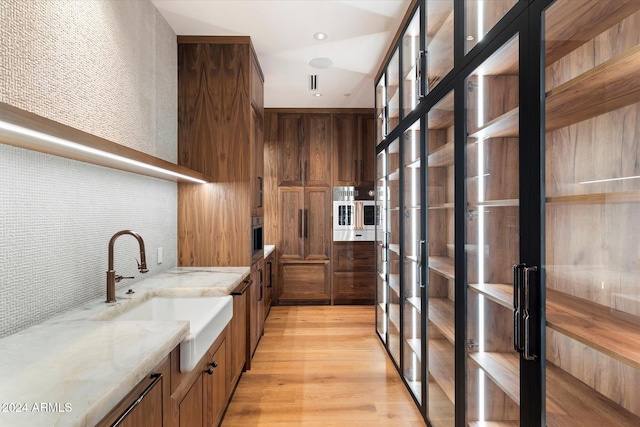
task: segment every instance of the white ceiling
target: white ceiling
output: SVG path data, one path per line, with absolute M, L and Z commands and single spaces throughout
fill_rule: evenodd
M 250 35 L 265 77 L 265 106 L 272 108 L 323 108 L 374 107 L 374 77 L 409 5 L 409 0 L 151 0 L 178 35 Z M 325 69 L 312 68 L 308 62 L 317 57 L 330 58 L 334 65 Z M 318 74 L 318 91 L 323 95 L 315 98 L 309 88 L 309 74 Z M 329 38 L 319 41 L 312 37 L 317 32 L 326 32 Z

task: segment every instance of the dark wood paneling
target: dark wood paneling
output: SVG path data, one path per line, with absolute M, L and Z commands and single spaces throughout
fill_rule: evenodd
M 334 185 L 339 186 L 356 185 L 359 178 L 357 172 L 359 169 L 359 155 L 358 150 L 359 146 L 358 135 L 358 117 L 354 114 L 335 114 L 333 118 L 333 139 L 334 157 L 333 161 Z
M 319 303 L 324 304 L 330 304 L 330 288 L 329 261 L 323 261 L 319 262 L 301 262 L 293 263 L 281 262 L 279 266 L 280 285 L 281 293 L 278 299 L 279 304 Z
M 375 150 L 376 146 L 375 125 L 376 125 L 373 110 L 367 114 L 362 114 L 358 116 L 358 123 L 360 147 L 360 159 L 362 162 L 360 176 L 360 180 L 364 185 L 368 184 L 372 186 L 375 180 Z
M 302 228 L 304 219 L 304 187 L 278 187 L 279 212 L 280 236 L 277 245 L 277 249 L 282 259 L 296 259 L 300 260 L 304 258 L 304 241 Z
M 376 276 L 375 272 L 371 273 L 335 272 L 333 274 L 332 298 L 334 304 L 351 304 L 355 303 L 362 304 L 373 304 L 375 299 L 375 292 Z
M 331 188 L 327 187 L 304 187 L 304 200 L 305 208 L 303 214 L 303 223 L 304 253 L 305 259 L 330 259 L 332 225 L 331 210 Z
M 304 119 L 305 144 L 306 152 L 303 161 L 304 170 L 303 175 L 305 185 L 322 186 L 322 185 L 331 186 L 331 162 L 332 140 L 332 122 L 330 114 L 305 114 Z
M 200 375 L 190 390 L 179 405 L 179 423 L 180 427 L 188 427 L 203 426 L 204 424 L 203 420 L 204 416 L 203 397 L 203 385 L 202 376 Z
M 375 242 L 333 242 L 333 272 L 375 272 Z
M 302 164 L 304 145 L 304 123 L 302 114 L 293 113 L 291 114 L 282 114 L 278 115 L 277 127 L 278 165 L 278 185 L 302 185 L 303 180 L 302 173 Z
M 269 244 L 274 244 L 279 241 L 278 199 L 278 115 L 265 110 L 264 121 L 264 186 L 263 190 L 264 234 L 264 241 Z
M 218 347 L 210 349 L 207 355 L 208 361 L 206 369 L 213 368 L 212 373 L 208 374 L 206 371 L 202 373 L 203 383 L 203 398 L 206 415 L 206 426 L 218 426 L 227 403 L 227 398 L 230 394 L 227 389 L 226 371 L 229 369 L 226 358 L 226 338 Z M 192 424 L 193 427 L 198 424 Z

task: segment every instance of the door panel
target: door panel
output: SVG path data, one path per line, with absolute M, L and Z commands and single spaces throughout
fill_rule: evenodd
M 524 322 L 517 321 L 519 342 L 514 342 L 514 321 L 513 266 L 520 263 L 519 184 L 519 116 L 518 36 L 516 36 L 467 78 L 467 133 L 466 196 L 468 203 L 465 250 L 467 261 L 467 275 L 464 281 L 467 291 L 466 350 L 467 354 L 466 391 L 467 418 L 469 422 L 497 422 L 518 424 L 520 420 L 520 372 L 521 358 L 514 348 L 523 349 Z M 524 318 L 525 310 L 522 305 L 517 313 Z M 500 53 L 511 52 L 507 61 Z
M 304 192 L 305 201 L 304 199 L 305 208 L 303 214 L 304 258 L 307 259 L 330 259 L 332 225 L 331 214 L 331 200 L 332 192 L 330 187 L 315 188 L 305 187 Z
M 278 185 L 302 185 L 302 161 L 304 153 L 304 123 L 302 114 L 278 114 Z
M 278 191 L 280 227 L 280 240 L 278 244 L 278 249 L 282 258 L 293 259 L 303 259 L 305 252 L 303 232 L 304 210 L 304 187 L 279 187 Z
M 302 165 L 303 169 L 302 174 L 305 185 L 316 186 L 331 186 L 331 167 L 332 137 L 331 114 L 304 114 L 305 152 Z
M 358 168 L 359 168 L 357 119 L 355 114 L 334 114 L 334 125 L 333 129 L 334 141 L 334 169 L 334 186 L 351 185 L 356 185 Z

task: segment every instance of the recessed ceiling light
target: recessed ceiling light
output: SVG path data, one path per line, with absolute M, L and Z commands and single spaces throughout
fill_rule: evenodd
M 471 35 L 468 35 L 466 38 L 466 40 L 471 41 L 475 40 L 473 39 L 475 38 Z
M 323 95 L 321 93 L 317 93 L 317 92 L 312 95 L 315 97 L 319 97 Z
M 324 69 L 329 68 L 333 65 L 333 63 L 331 59 L 322 57 L 312 59 L 309 63 L 309 65 L 314 68 L 320 69 Z
M 351 96 L 351 93 L 345 93 L 344 96 L 347 97 Z
M 313 37 L 318 40 L 323 40 L 329 37 L 328 36 L 326 33 L 322 32 L 316 32 Z

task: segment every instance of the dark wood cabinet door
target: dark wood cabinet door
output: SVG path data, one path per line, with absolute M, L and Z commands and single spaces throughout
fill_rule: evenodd
M 204 392 L 203 396 L 205 404 L 206 414 L 206 426 L 210 427 L 214 426 L 218 426 L 225 408 L 227 400 L 227 392 L 226 371 L 228 368 L 226 358 L 226 340 L 223 341 L 213 354 L 209 354 L 209 364 L 204 368 L 208 369 L 212 367 L 211 371 L 205 371 L 202 375 Z
M 375 120 L 372 114 L 362 114 L 358 116 L 358 126 L 359 134 L 358 138 L 360 167 L 358 171 L 359 175 L 358 177 L 360 185 L 369 185 L 373 186 L 375 179 Z
M 189 391 L 182 400 L 179 406 L 179 427 L 193 427 L 204 426 L 203 417 L 204 413 L 203 408 L 203 375 L 207 375 L 202 373 L 197 379 Z
M 371 273 L 343 272 L 333 272 L 333 304 L 374 304 L 375 292 L 376 276 L 375 272 Z
M 333 242 L 333 271 L 336 272 L 340 271 L 345 272 L 365 272 L 374 273 L 376 261 L 375 258 L 375 242 Z
M 304 259 L 309 260 L 319 260 L 330 259 L 330 255 L 332 236 L 332 221 L 331 214 L 332 192 L 331 187 L 305 187 L 304 194 L 303 228 L 304 244 Z
M 264 178 L 264 141 L 263 118 L 251 107 L 251 125 L 253 129 L 253 147 L 251 151 L 252 161 L 253 166 L 251 172 L 251 199 L 252 201 L 251 216 L 263 216 L 263 200 Z
M 302 260 L 304 257 L 304 240 L 303 236 L 304 214 L 304 187 L 280 187 L 278 190 L 278 200 L 280 237 L 277 246 L 282 259 L 297 260 Z
M 320 261 L 318 262 L 298 262 L 294 263 L 280 262 L 279 269 L 280 288 L 281 292 L 278 299 L 278 304 L 309 304 L 313 303 L 320 304 L 330 304 L 330 290 L 329 261 Z
M 358 173 L 360 165 L 358 146 L 358 138 L 359 134 L 358 130 L 358 116 L 354 114 L 333 114 L 333 121 L 334 177 L 334 186 L 343 186 L 356 185 L 358 180 Z
M 249 295 L 250 300 L 249 309 L 250 337 L 250 355 L 252 356 L 256 349 L 264 327 L 264 280 L 265 276 L 264 265 L 264 260 L 262 259 L 251 266 L 253 284 L 252 282 Z
M 305 145 L 303 153 L 302 166 L 302 172 L 304 185 L 313 186 L 331 186 L 331 163 L 332 141 L 332 125 L 331 114 L 325 113 L 304 114 L 304 135 Z
M 304 124 L 303 115 L 298 113 L 292 113 L 290 114 L 279 114 L 277 123 L 278 145 L 278 185 L 302 185 L 303 179 L 304 135 Z
M 230 364 L 231 374 L 231 386 L 235 385 L 245 365 L 247 354 L 247 295 L 250 293 L 246 291 L 240 295 L 233 295 L 233 316 L 231 322 L 230 332 L 231 350 L 230 354 L 231 356 Z

